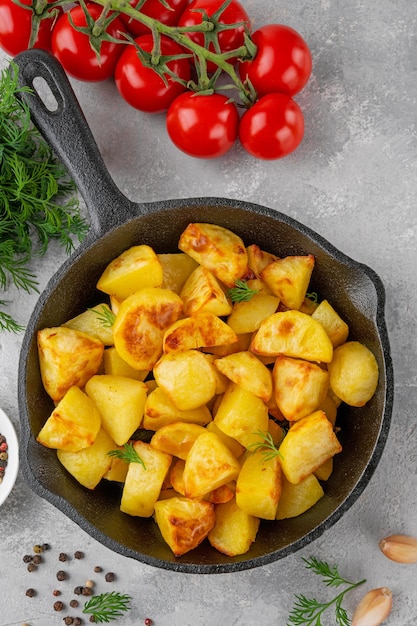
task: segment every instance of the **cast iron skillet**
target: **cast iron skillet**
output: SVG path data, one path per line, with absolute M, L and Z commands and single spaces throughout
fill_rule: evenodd
M 72 174 L 91 214 L 91 229 L 85 241 L 53 277 L 40 297 L 32 315 L 24 337 L 19 366 L 19 402 L 21 425 L 21 457 L 24 476 L 33 490 L 54 505 L 94 538 L 114 551 L 156 567 L 188 573 L 214 573 L 233 572 L 256 567 L 278 560 L 307 545 L 335 523 L 354 503 L 369 481 L 380 459 L 388 434 L 393 402 L 393 377 L 388 338 L 384 318 L 385 295 L 381 281 L 371 269 L 347 257 L 314 232 L 284 214 L 252 203 L 212 197 L 174 200 L 150 203 L 133 203 L 120 192 L 109 175 L 70 85 L 59 63 L 44 51 L 32 50 L 16 56 L 21 85 L 33 86 L 34 78 L 45 78 L 59 106 L 53 112 L 46 107 L 38 93 L 23 96 L 29 105 L 33 120 Z M 212 222 L 226 227 L 239 234 L 246 244 L 257 243 L 261 248 L 280 255 L 313 253 L 316 258 L 313 288 L 329 299 L 350 326 L 350 337 L 366 344 L 376 356 L 380 370 L 379 386 L 373 399 L 362 409 L 344 408 L 340 414 L 342 453 L 336 457 L 333 475 L 325 486 L 325 496 L 312 509 L 295 519 L 277 522 L 262 522 L 257 539 L 247 554 L 233 558 L 218 553 L 205 542 L 197 549 L 176 559 L 163 541 L 153 520 L 135 518 L 119 512 L 120 487 L 104 481 L 92 492 L 80 486 L 60 465 L 54 452 L 39 445 L 34 438 L 54 407 L 41 385 L 36 344 L 36 330 L 58 325 L 102 300 L 95 288 L 97 280 L 107 263 L 132 244 L 147 243 L 158 252 L 176 252 L 179 235 L 189 222 Z

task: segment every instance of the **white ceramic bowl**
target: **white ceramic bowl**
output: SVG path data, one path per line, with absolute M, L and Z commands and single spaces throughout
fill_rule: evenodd
M 13 425 L 9 418 L 4 411 L 0 408 L 0 434 L 6 438 L 8 447 L 8 461 L 3 479 L 3 480 L 0 484 L 0 507 L 4 503 L 12 490 L 16 480 L 19 466 L 19 452 L 18 439 Z

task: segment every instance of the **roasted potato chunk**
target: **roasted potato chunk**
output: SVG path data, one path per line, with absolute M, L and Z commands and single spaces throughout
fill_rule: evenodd
M 138 370 L 151 370 L 162 353 L 163 336 L 166 329 L 177 320 L 182 311 L 183 305 L 178 295 L 168 290 L 157 288 L 147 288 L 133 294 L 124 300 L 121 304 L 113 326 L 113 333 L 115 346 L 121 358 L 134 368 Z
M 155 505 L 155 511 L 154 518 L 164 539 L 176 557 L 178 557 L 194 549 L 205 539 L 215 523 L 214 505 L 206 501 L 195 499 L 191 499 L 177 496 L 169 499 L 159 500 Z
M 205 405 L 192 409 L 183 411 L 178 408 L 160 387 L 156 387 L 148 395 L 144 411 L 143 428 L 155 431 L 167 425 L 178 421 L 203 425 L 208 424 L 212 418 L 210 411 Z
M 191 448 L 186 458 L 183 476 L 185 496 L 193 498 L 201 498 L 218 487 L 236 479 L 239 473 L 240 465 L 229 449 L 216 434 L 207 431 L 198 437 Z
M 180 236 L 178 247 L 197 261 L 201 265 L 211 271 L 221 283 L 230 288 L 234 286 L 236 280 L 247 277 L 250 273 L 247 263 L 247 253 L 242 239 L 232 231 L 214 224 L 202 223 L 190 223 Z
M 47 447 L 65 450 L 73 452 L 92 446 L 101 427 L 101 416 L 93 401 L 78 387 L 74 386 L 70 388 L 62 399 L 54 409 L 37 436 L 37 441 Z
M 121 511 L 130 515 L 142 517 L 149 517 L 153 515 L 155 503 L 158 498 L 166 476 L 171 464 L 172 456 L 154 449 L 151 445 L 141 441 L 135 441 L 133 444 L 134 449 L 142 460 L 144 465 L 137 462 L 130 462 L 123 489 L 120 508 Z
M 163 355 L 156 364 L 154 368 L 154 376 L 158 385 L 178 408 L 183 411 L 194 409 L 203 405 L 213 398 L 216 388 L 216 376 L 214 372 L 214 367 L 205 357 L 202 353 L 196 350 L 188 350 L 183 352 L 171 353 Z
M 161 451 L 181 459 L 186 459 L 187 455 L 197 438 L 206 431 L 204 427 L 196 424 L 181 422 L 174 422 L 159 429 L 153 436 L 150 443 L 155 448 Z
M 143 382 L 125 377 L 108 375 L 95 375 L 86 384 L 85 391 L 97 407 L 101 415 L 102 425 L 119 447 L 127 442 L 135 431 L 141 424 L 144 412 L 144 408 L 147 397 L 147 387 Z
M 271 315 L 276 312 L 279 304 L 279 298 L 273 295 L 265 293 L 256 293 L 250 300 L 241 302 L 234 303 L 232 311 L 227 321 L 228 325 L 238 334 L 251 333 L 259 329 L 262 322 Z M 249 284 L 253 281 L 248 281 L 248 286 Z
M 246 249 L 248 257 L 248 267 L 252 270 L 256 277 L 260 277 L 262 271 L 270 264 L 279 258 L 275 255 L 271 253 L 262 250 L 257 244 L 252 244 L 248 246 L 247 245 Z
M 333 361 L 328 365 L 330 376 L 330 385 L 333 391 L 342 401 L 351 406 L 360 407 L 365 405 L 371 398 L 374 394 L 377 387 L 379 376 L 379 370 L 377 362 L 372 352 L 364 345 L 356 341 L 349 341 L 336 348 L 334 352 Z
M 307 416 L 320 407 L 325 400 L 329 385 L 329 373 L 314 363 L 281 355 L 277 357 L 274 365 L 273 375 L 275 399 L 278 407 L 286 419 L 290 421 L 295 421 Z
M 197 266 L 198 266 L 197 262 L 188 255 L 183 253 L 168 253 L 164 254 L 156 254 L 162 266 L 163 272 L 163 281 L 161 286 L 165 289 L 169 289 L 177 294 L 180 294 L 182 288 L 186 281 Z
M 333 347 L 324 327 L 310 316 L 295 310 L 276 312 L 262 322 L 251 343 L 250 350 L 259 355 L 268 356 L 277 356 L 281 354 L 310 361 L 329 363 L 333 356 Z
M 257 396 L 267 403 L 272 393 L 272 375 L 269 369 L 252 353 L 248 351 L 243 351 L 228 355 L 215 361 L 215 365 L 218 370 L 233 382 Z
M 105 374 L 128 377 L 137 380 L 142 381 L 149 375 L 149 370 L 138 370 L 134 368 L 121 358 L 115 347 L 106 348 L 103 355 L 103 370 Z
M 106 315 L 111 315 L 112 313 L 110 307 L 105 303 L 101 303 L 87 310 L 75 317 L 65 322 L 62 326 L 74 329 L 85 333 L 99 340 L 106 346 L 112 346 L 114 342 L 113 337 L 113 329 L 111 323 L 106 323 Z
M 292 425 L 280 446 L 280 457 L 282 470 L 289 482 L 297 484 L 322 465 L 325 461 L 341 451 L 342 447 L 335 434 L 332 426 L 324 413 L 319 410 L 296 422 Z
M 256 538 L 260 522 L 259 518 L 250 515 L 240 509 L 237 504 L 235 499 L 226 503 L 217 505 L 215 509 L 216 517 L 216 522 L 214 528 L 208 533 L 208 539 L 211 545 L 220 552 L 229 556 L 235 556 L 246 553 Z
M 303 513 L 313 506 L 324 494 L 322 487 L 314 474 L 310 474 L 297 484 L 293 484 L 288 481 L 283 474 L 282 478 L 281 493 L 278 505 L 276 516 L 278 520 L 295 517 Z
M 104 350 L 104 346 L 102 342 L 80 331 L 60 326 L 60 327 L 46 328 L 37 332 L 37 339 L 40 369 L 43 384 L 46 391 L 55 403 L 59 402 L 73 385 L 83 388 L 88 379 L 97 372 L 101 364 Z
M 119 300 L 123 300 L 134 293 L 142 289 L 152 287 L 161 287 L 163 280 L 163 271 L 162 266 L 154 250 L 149 246 L 143 244 L 129 248 L 108 264 L 97 283 L 97 289 L 110 295 L 116 296 Z
M 228 345 L 235 343 L 238 338 L 234 331 L 216 315 L 212 313 L 198 313 L 179 320 L 170 326 L 165 333 L 163 341 L 163 349 L 164 353 L 169 353 L 194 349 Z
M 211 271 L 200 265 L 192 273 L 184 285 L 180 293 L 180 296 L 184 303 L 184 311 L 186 315 L 192 315 L 198 313 L 211 313 L 218 316 L 225 316 L 230 314 L 232 310 L 232 305 L 222 288 L 217 279 Z
M 108 453 L 116 447 L 115 443 L 104 429 L 100 429 L 93 443 L 89 447 L 76 451 L 62 450 L 57 450 L 57 456 L 60 462 L 73 477 L 81 484 L 85 487 L 92 490 L 96 487 L 109 469 L 111 464 L 112 460 Z
M 335 348 L 342 344 L 347 340 L 349 333 L 349 328 L 347 324 L 339 315 L 327 300 L 323 300 L 312 313 L 312 318 L 315 319 L 321 323 L 329 336 L 333 346 Z
M 262 449 L 246 456 L 237 479 L 236 486 L 236 502 L 239 508 L 248 514 L 257 517 L 270 520 L 275 519 L 279 499 L 281 491 L 281 468 L 278 456 L 266 460 Z
M 265 267 L 260 274 L 261 278 L 267 285 L 273 294 L 278 297 L 283 305 L 290 309 L 298 310 L 301 306 L 305 297 L 310 281 L 315 262 L 314 256 L 312 254 L 303 256 L 289 256 L 278 259 Z

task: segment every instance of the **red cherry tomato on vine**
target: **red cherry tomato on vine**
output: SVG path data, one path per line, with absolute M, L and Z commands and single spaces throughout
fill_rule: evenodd
M 188 0 L 168 0 L 164 3 L 159 0 L 146 0 L 140 9 L 141 13 L 157 20 L 169 26 L 173 26 L 177 25 L 178 19 L 188 4 Z M 130 34 L 136 37 L 145 34 L 149 34 L 150 29 L 139 21 L 129 17 L 128 15 L 121 13 L 120 16 Z M 139 0 L 132 0 L 131 6 L 135 8 Z
M 0 47 L 8 54 L 14 56 L 28 48 L 31 34 L 33 9 L 25 9 L 11 0 L 0 0 Z M 52 28 L 55 22 L 55 17 L 41 19 L 38 35 L 33 47 L 45 49 L 51 52 L 51 46 Z M 32 6 L 32 0 L 21 0 L 24 5 Z M 59 16 L 62 12 L 62 8 L 56 10 Z
M 144 66 L 138 56 L 134 45 L 128 45 L 121 56 L 116 66 L 115 73 L 115 82 L 121 96 L 132 106 L 142 111 L 153 113 L 158 113 L 166 111 L 173 100 L 187 88 L 167 75 L 165 76 L 166 82 L 157 73 L 154 69 Z M 189 60 L 182 58 L 169 61 L 167 65 L 172 72 L 186 83 L 190 79 L 191 71 Z M 168 56 L 182 54 L 182 48 L 169 38 L 161 35 L 161 53 Z M 154 44 L 153 36 L 149 34 L 138 37 L 135 41 L 140 48 L 146 52 L 151 52 Z
M 253 60 L 242 62 L 239 66 L 239 73 L 242 80 L 249 79 L 259 96 L 274 92 L 280 92 L 292 96 L 299 92 L 306 84 L 311 74 L 312 66 L 312 60 L 311 53 L 307 44 L 298 32 L 288 26 L 277 24 L 270 24 L 262 27 L 252 34 L 252 39 L 257 47 L 257 51 Z
M 244 34 L 245 30 L 243 23 L 250 29 L 250 20 L 246 11 L 240 3 L 236 0 L 232 0 L 220 16 L 218 21 L 222 24 L 242 24 L 233 28 L 219 31 L 218 36 L 219 52 L 226 52 L 236 49 L 244 43 Z M 203 8 L 209 18 L 222 6 L 225 0 L 192 0 L 180 17 L 177 25 L 183 28 L 202 24 L 203 16 L 202 12 Z M 204 47 L 204 34 L 200 32 L 188 32 L 187 35 L 191 40 Z M 217 66 L 212 62 L 208 62 L 207 67 L 211 72 L 215 70 Z M 210 43 L 209 50 L 216 52 L 214 45 Z M 233 63 L 235 59 L 228 60 Z
M 113 76 L 116 64 L 126 44 L 119 44 L 107 41 L 102 41 L 100 49 L 100 61 L 91 46 L 88 35 L 74 29 L 68 19 L 69 12 L 74 24 L 82 27 L 86 27 L 86 17 L 82 7 L 77 5 L 61 16 L 53 29 L 52 42 L 52 52 L 60 62 L 67 73 L 78 80 L 95 82 L 105 80 Z M 120 19 L 116 17 L 107 28 L 107 33 L 116 38 L 121 38 L 119 33 L 126 30 Z M 89 2 L 86 9 L 95 21 L 101 15 L 103 7 Z
M 173 143 L 182 151 L 191 156 L 199 158 L 214 158 L 225 154 L 235 143 L 238 134 L 239 116 L 236 106 L 223 94 L 201 95 L 190 92 L 185 92 L 175 99 L 170 106 L 167 113 L 166 124 L 168 133 Z
M 272 93 L 262 97 L 249 109 L 242 116 L 239 128 L 239 137 L 243 146 L 249 153 L 258 158 L 267 160 L 281 158 L 291 153 L 296 149 L 302 140 L 304 132 L 304 117 L 300 107 L 289 95 L 278 93 Z

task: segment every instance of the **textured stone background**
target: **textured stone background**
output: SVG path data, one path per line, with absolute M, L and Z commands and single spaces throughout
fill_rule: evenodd
M 119 623 L 138 626 L 149 615 L 157 626 L 208 626 L 217 622 L 230 626 L 284 626 L 295 595 L 300 592 L 320 598 L 328 597 L 318 578 L 305 570 L 301 558 L 312 555 L 339 564 L 342 573 L 351 580 L 367 579 L 366 589 L 389 585 L 394 593 L 394 607 L 387 625 L 414 626 L 417 622 L 416 566 L 397 565 L 386 560 L 378 549 L 379 538 L 397 532 L 417 535 L 416 329 L 417 291 L 416 285 L 417 203 L 416 179 L 417 153 L 417 8 L 410 0 L 294 1 L 248 0 L 244 3 L 256 27 L 268 22 L 283 22 L 299 30 L 311 46 L 314 62 L 312 79 L 297 99 L 306 114 L 306 134 L 303 144 L 293 155 L 279 162 L 255 161 L 237 146 L 224 158 L 208 162 L 191 159 L 173 148 L 165 132 L 163 115 L 152 117 L 134 111 L 119 98 L 112 82 L 95 85 L 72 82 L 107 165 L 117 184 L 133 200 L 151 201 L 179 197 L 214 195 L 253 201 L 284 212 L 316 230 L 346 254 L 372 267 L 381 276 L 387 291 L 386 313 L 395 372 L 395 400 L 392 426 L 383 457 L 367 489 L 344 517 L 315 543 L 277 563 L 242 573 L 199 577 L 157 570 L 120 557 L 97 543 L 53 507 L 30 492 L 20 475 L 11 496 L 1 509 L 0 530 L 0 626 L 15 626 L 26 622 L 38 626 L 62 623 L 62 619 L 51 609 L 57 551 L 84 550 L 87 559 L 68 568 L 83 583 L 96 563 L 119 574 L 119 588 L 132 595 L 134 610 Z M 21 335 L 0 335 L 0 404 L 18 428 L 17 372 Z M 21 558 L 38 541 L 48 541 L 54 549 L 44 567 L 31 579 Z M 52 247 L 45 259 L 33 261 L 33 270 L 39 273 L 41 289 L 65 258 L 62 250 Z M 10 310 L 25 324 L 37 298 L 9 289 Z M 345 607 L 351 612 L 365 588 L 348 596 Z M 40 590 L 37 598 L 27 599 L 24 592 L 31 585 Z M 8 62 L 4 54 L 0 54 L 1 67 Z M 332 617 L 323 624 L 334 624 Z

